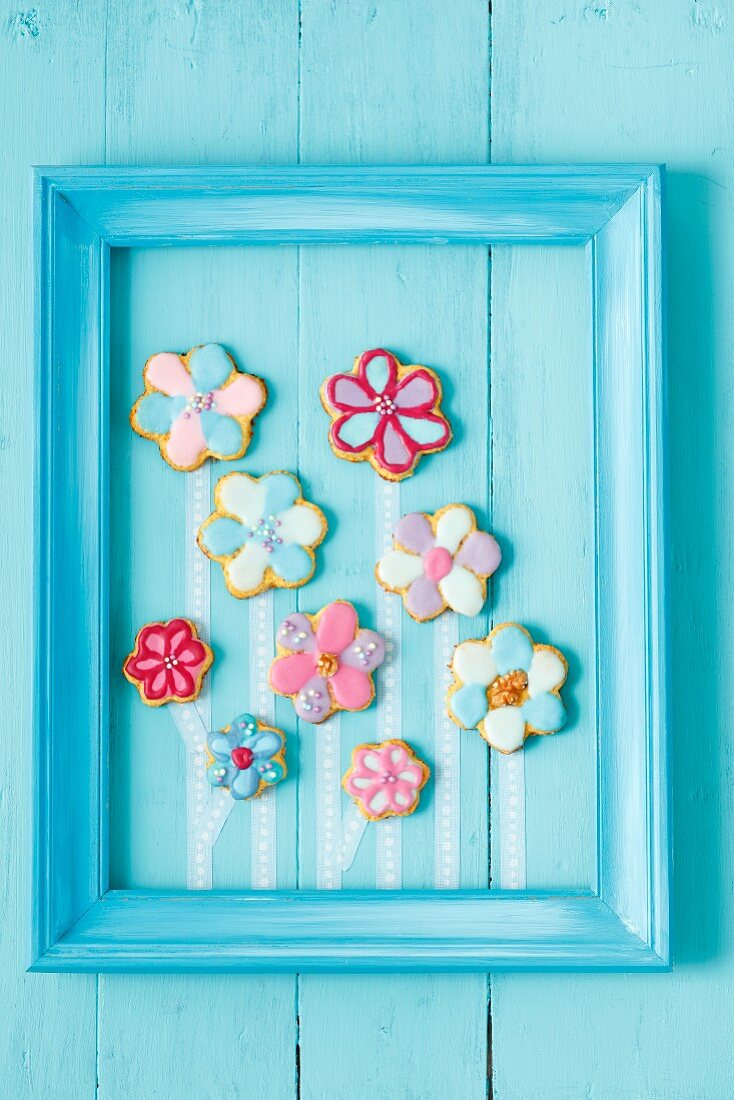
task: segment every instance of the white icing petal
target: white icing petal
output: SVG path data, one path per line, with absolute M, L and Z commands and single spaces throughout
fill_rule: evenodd
M 266 490 L 264 486 L 248 476 L 243 474 L 234 474 L 221 479 L 217 487 L 217 497 L 220 507 L 234 515 L 247 525 L 252 525 L 262 516 Z
M 225 566 L 226 573 L 231 585 L 239 591 L 244 592 L 249 592 L 259 587 L 261 583 L 269 561 L 269 556 L 266 550 L 261 546 L 250 543 L 245 545 Z
M 392 588 L 399 589 L 407 587 L 423 573 L 422 557 L 399 550 L 391 550 L 378 561 L 377 572 L 379 579 Z
M 371 798 L 367 804 L 367 806 L 371 813 L 376 815 L 382 812 L 388 804 L 388 800 L 386 792 L 379 788 L 376 793 Z
M 473 527 L 473 517 L 471 511 L 464 505 L 449 507 L 439 518 L 436 525 L 436 545 L 446 548 L 451 554 L 455 554 L 461 542 Z
M 521 707 L 506 706 L 489 711 L 480 724 L 479 728 L 482 735 L 493 748 L 505 753 L 512 753 L 523 746 L 525 731 L 525 721 Z
M 296 543 L 302 546 L 309 546 L 317 542 L 323 536 L 325 524 L 321 514 L 311 507 L 296 504 L 279 514 L 277 518 L 280 524 L 276 531 L 277 536 L 284 539 L 288 543 Z
M 450 573 L 439 582 L 438 587 L 446 602 L 452 610 L 460 614 L 471 617 L 476 615 L 480 612 L 484 602 L 484 593 L 480 582 L 473 572 L 463 567 L 454 565 Z
M 561 686 L 566 677 L 566 669 L 564 663 L 552 649 L 539 648 L 534 653 L 528 673 L 528 693 L 532 697 L 542 692 L 551 691 Z
M 454 654 L 452 666 L 455 673 L 465 684 L 475 683 L 485 687 L 492 683 L 498 674 L 489 646 L 475 641 L 466 641 L 457 647 Z

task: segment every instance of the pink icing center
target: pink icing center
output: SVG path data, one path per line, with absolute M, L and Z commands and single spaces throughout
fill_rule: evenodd
M 434 582 L 438 582 L 448 575 L 451 571 L 453 564 L 452 556 L 446 548 L 442 547 L 433 547 L 425 556 L 423 560 L 423 566 L 425 574 Z

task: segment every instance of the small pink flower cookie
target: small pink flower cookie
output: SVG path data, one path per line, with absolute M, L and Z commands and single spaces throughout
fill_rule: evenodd
M 181 703 L 191 702 L 199 696 L 205 675 L 213 663 L 214 656 L 210 647 L 199 639 L 195 625 L 189 619 L 177 618 L 170 621 L 149 623 L 142 627 L 137 634 L 133 651 L 126 658 L 123 669 L 126 679 L 136 687 L 143 703 L 154 708 L 172 702 Z
M 265 404 L 267 393 L 266 384 L 257 377 L 240 372 L 231 356 L 219 344 L 206 344 L 194 348 L 185 355 L 163 352 L 150 357 L 144 368 L 145 393 L 134 403 L 129 422 L 136 434 L 157 441 L 163 459 L 177 471 L 196 470 L 208 458 L 230 460 L 242 457 L 248 448 L 252 433 L 252 421 Z
M 270 666 L 269 684 L 274 693 L 291 698 L 297 715 L 304 721 L 319 724 L 339 710 L 358 711 L 368 708 L 374 697 L 373 672 L 384 660 L 385 646 L 382 637 L 374 631 L 359 628 L 357 613 L 351 603 L 338 600 L 327 605 L 314 615 L 292 613 L 279 627 L 276 637 L 278 655 Z
M 376 744 L 363 744 L 355 748 L 352 755 L 352 763 L 342 779 L 342 787 L 354 800 L 361 813 L 370 820 L 375 821 L 394 816 L 406 816 L 412 814 L 418 806 L 420 793 L 430 777 L 430 768 L 417 757 L 411 747 L 403 741 L 395 739 Z
M 452 438 L 451 428 L 441 409 L 442 390 L 439 379 L 433 371 L 423 366 L 401 364 L 393 354 L 381 348 L 366 351 L 356 358 L 351 374 L 337 374 L 327 379 L 321 387 L 321 398 L 325 411 L 333 418 L 328 437 L 336 456 L 352 462 L 367 460 L 383 480 L 400 481 L 412 474 L 421 456 L 443 450 Z
M 399 593 L 409 615 L 418 622 L 425 622 L 434 619 L 448 608 L 461 615 L 472 617 L 480 613 L 486 598 L 486 579 L 497 570 L 501 560 L 500 547 L 491 534 L 478 530 L 474 513 L 464 504 L 452 504 L 438 510 L 435 514 L 413 513 L 403 516 L 398 522 L 393 538 L 393 548 L 378 561 L 375 572 L 379 584 L 388 591 Z

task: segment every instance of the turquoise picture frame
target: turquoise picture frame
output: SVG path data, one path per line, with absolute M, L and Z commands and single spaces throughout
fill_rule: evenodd
M 663 170 L 660 166 L 604 165 L 579 167 L 41 168 L 36 170 L 36 370 L 37 374 L 35 679 L 31 971 L 334 971 L 663 970 L 670 967 L 669 886 L 671 865 L 667 760 L 667 543 L 662 213 Z M 111 249 L 199 243 L 236 244 L 577 244 L 588 245 L 593 317 L 595 528 L 595 692 L 597 712 L 597 888 L 576 894 L 524 891 L 156 892 L 108 889 L 108 808 L 109 276 Z

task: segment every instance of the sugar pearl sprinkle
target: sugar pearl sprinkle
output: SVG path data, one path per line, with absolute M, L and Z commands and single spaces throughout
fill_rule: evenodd
M 381 416 L 395 414 L 396 408 L 391 398 L 384 394 L 374 397 L 374 402 L 377 413 Z
M 199 392 L 189 397 L 184 413 L 184 418 L 189 419 L 192 413 L 196 414 L 200 414 L 204 411 L 216 409 L 213 391 L 205 393 Z
M 322 709 L 321 705 L 313 701 L 322 699 L 322 692 L 310 688 L 309 693 L 301 692 L 299 698 L 303 710 L 307 712 L 312 712 L 316 714 L 321 713 Z
M 166 669 L 170 670 L 178 665 L 178 661 L 173 655 L 164 657 L 164 661 Z
M 258 541 L 263 548 L 269 553 L 272 553 L 276 546 L 282 545 L 283 539 L 278 535 L 277 530 L 281 525 L 281 521 L 277 519 L 273 514 L 266 517 L 259 517 L 256 523 L 249 528 L 246 533 L 247 538 Z
M 373 654 L 377 647 L 375 642 L 371 642 L 364 648 L 356 644 L 353 649 L 354 654 L 358 657 L 362 666 L 367 667 Z

